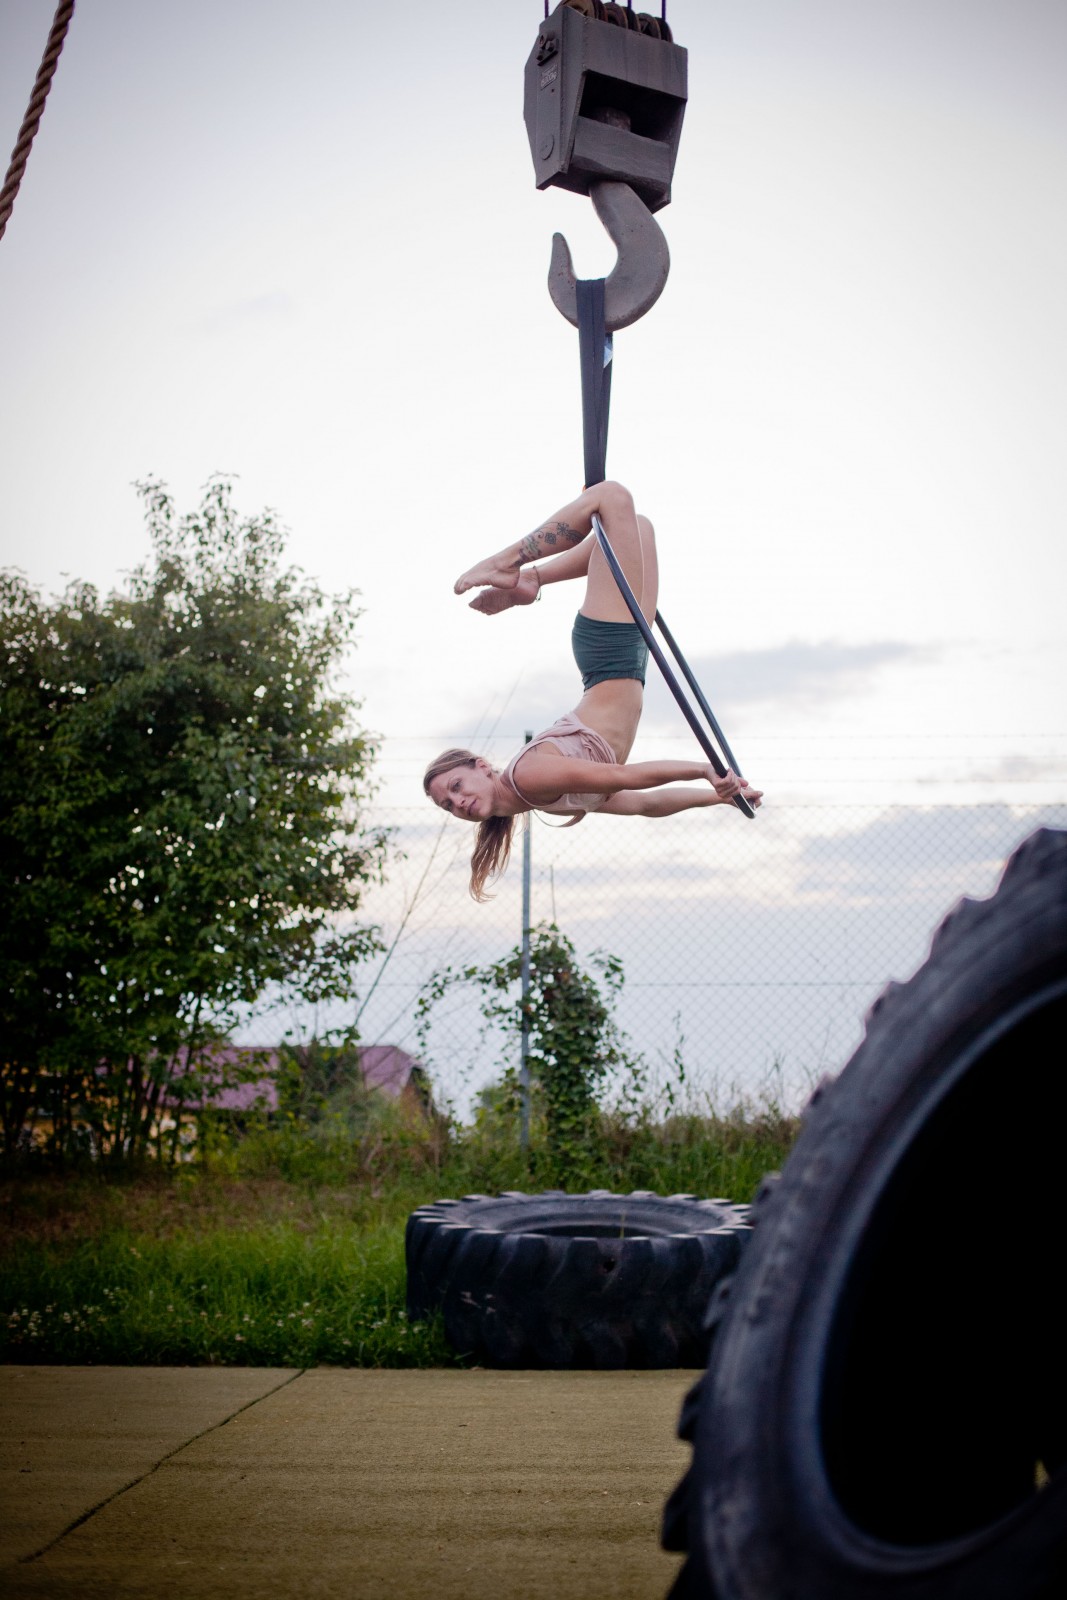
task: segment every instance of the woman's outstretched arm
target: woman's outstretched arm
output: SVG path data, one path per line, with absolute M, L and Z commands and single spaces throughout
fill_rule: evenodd
M 598 814 L 656 817 L 664 817 L 695 808 L 702 808 L 729 802 L 730 796 L 719 794 L 714 787 L 695 787 L 679 786 L 653 790 L 643 790 L 617 793 L 598 809 Z M 759 808 L 763 792 L 742 783 L 740 791 L 754 808 Z
M 605 793 L 613 797 L 656 788 L 673 783 L 704 779 L 712 786 L 712 797 L 703 804 L 725 803 L 749 787 L 736 774 L 730 773 L 720 779 L 708 763 L 693 761 L 659 760 L 630 763 L 603 763 L 565 756 L 541 746 L 522 758 L 514 773 L 524 797 L 535 805 L 553 802 L 565 793 Z M 668 811 L 636 811 L 610 803 L 601 810 L 623 814 L 666 815 Z

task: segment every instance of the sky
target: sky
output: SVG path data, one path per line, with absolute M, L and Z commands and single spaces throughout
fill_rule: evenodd
M 252 0 L 80 0 L 0 257 L 2 557 L 49 591 L 73 575 L 108 589 L 147 552 L 133 481 L 158 475 L 189 508 L 213 471 L 234 475 L 241 508 L 274 507 L 291 530 L 290 558 L 331 589 L 359 588 L 364 610 L 348 680 L 364 698 L 363 722 L 395 745 L 539 727 L 575 701 L 570 593 L 500 619 L 477 617 L 450 593 L 454 576 L 567 501 L 582 484 L 577 340 L 543 286 L 553 230 L 567 234 L 582 276 L 609 271 L 614 252 L 584 197 L 535 189 L 522 116 L 522 71 L 542 16 L 539 0 L 502 0 L 467 14 L 446 6 Z M 1062 798 L 1067 214 L 1067 10 L 1056 0 L 904 0 L 887 7 L 837 0 L 718 4 L 670 0 L 674 37 L 689 49 L 690 93 L 671 206 L 659 214 L 674 264 L 660 304 L 617 338 L 608 472 L 628 483 L 658 528 L 664 614 L 695 666 L 747 773 L 773 796 L 806 789 L 975 783 L 990 800 Z M 6 0 L 0 8 L 0 118 L 13 144 L 52 17 L 52 0 Z M 688 735 L 661 692 L 650 693 L 646 733 L 686 754 Z M 391 780 L 396 801 L 418 780 L 401 762 Z
M 664 1050 L 676 1013 L 706 1054 L 734 1032 L 730 1060 L 779 1058 L 783 1038 L 806 1071 L 840 1060 L 866 1002 L 888 976 L 904 976 L 959 892 L 988 892 L 1012 842 L 1067 801 L 1064 614 L 1067 384 L 1067 10 L 1059 0 L 747 0 L 668 0 L 676 40 L 688 48 L 690 92 L 671 205 L 659 213 L 673 265 L 660 303 L 616 340 L 608 465 L 658 527 L 662 609 L 765 805 L 756 824 L 705 814 L 653 826 L 606 819 L 534 838 L 534 917 L 559 914 L 580 945 L 602 941 L 621 954 L 647 1021 L 627 1017 L 640 1046 Z M 401 824 L 408 851 L 369 910 L 391 928 L 407 913 L 439 834 L 418 781 L 428 756 L 464 742 L 501 760 L 578 698 L 568 634 L 579 597 L 555 587 L 538 606 L 486 620 L 451 593 L 458 572 L 538 524 L 582 486 L 578 342 L 544 287 L 553 231 L 565 233 L 584 277 L 609 272 L 615 254 L 584 197 L 536 190 L 522 116 L 523 66 L 539 31 L 540 0 L 500 0 L 471 11 L 423 3 L 80 0 L 0 256 L 0 557 L 51 593 L 76 576 L 109 591 L 149 552 L 134 481 L 160 477 L 189 510 L 212 473 L 231 475 L 243 511 L 273 507 L 290 530 L 289 558 L 331 591 L 360 590 L 359 646 L 343 668 L 364 726 L 382 736 L 382 803 Z M 448 837 L 450 862 L 372 998 L 385 1038 L 440 955 L 486 960 L 513 942 L 520 912 L 511 879 L 491 911 L 465 900 L 460 843 Z M 0 132 L 13 145 L 52 19 L 54 0 L 0 0 Z M 635 757 L 691 754 L 693 740 L 653 674 Z M 470 1017 L 453 1053 L 470 1054 Z

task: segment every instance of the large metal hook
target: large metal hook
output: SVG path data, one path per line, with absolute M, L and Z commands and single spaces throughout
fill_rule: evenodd
M 666 238 L 640 196 L 625 182 L 607 180 L 593 183 L 589 192 L 598 216 L 618 251 L 617 263 L 605 282 L 605 323 L 608 333 L 629 326 L 647 312 L 660 296 L 669 274 L 670 260 Z M 578 326 L 576 276 L 569 247 L 563 235 L 555 233 L 547 282 L 554 305 L 571 324 Z

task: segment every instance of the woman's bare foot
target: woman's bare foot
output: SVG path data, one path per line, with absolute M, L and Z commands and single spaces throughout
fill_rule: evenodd
M 515 585 L 511 588 L 489 587 L 479 594 L 469 603 L 471 608 L 487 615 L 495 615 L 516 605 L 529 605 L 537 599 L 541 583 L 533 567 L 519 572 Z
M 454 593 L 461 594 L 472 588 L 483 587 L 506 591 L 515 587 L 519 582 L 521 557 L 517 550 L 505 551 L 484 560 L 467 571 L 454 583 Z

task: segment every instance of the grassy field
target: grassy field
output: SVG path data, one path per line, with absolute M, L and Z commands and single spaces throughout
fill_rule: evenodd
M 404 1311 L 403 1230 L 410 1209 L 438 1197 L 511 1188 L 535 1191 L 556 1181 L 538 1150 L 528 1166 L 512 1141 L 485 1130 L 420 1130 L 388 1121 L 354 1138 L 263 1131 L 214 1152 L 207 1165 L 106 1177 L 97 1171 L 25 1173 L 0 1185 L 0 1358 L 8 1362 L 49 1363 L 430 1366 L 461 1364 L 436 1323 L 410 1325 Z M 685 1116 L 636 1125 L 606 1118 L 588 1164 L 570 1188 L 646 1189 L 750 1199 L 764 1173 L 781 1165 L 796 1132 L 793 1120 L 772 1113 L 728 1118 Z

